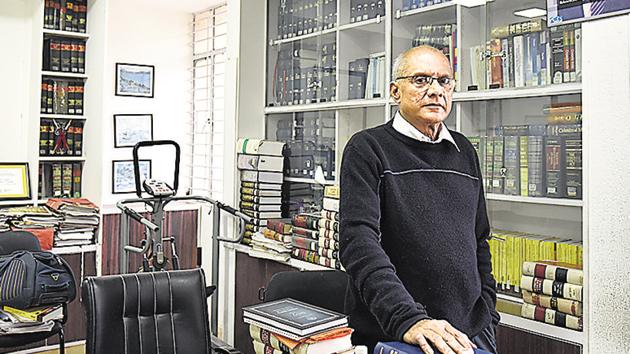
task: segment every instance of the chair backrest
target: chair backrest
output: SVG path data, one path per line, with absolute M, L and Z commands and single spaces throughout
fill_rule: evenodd
M 143 354 L 164 353 L 210 353 L 210 339 L 204 275 L 201 269 L 116 275 L 97 277 L 88 277 L 82 284 L 83 305 L 87 315 L 88 328 L 86 346 L 86 354 L 133 353 Z
M 294 271 L 278 272 L 273 275 L 265 289 L 264 296 L 264 301 L 271 301 L 288 297 L 348 315 L 351 309 L 347 309 L 346 298 L 350 289 L 350 278 L 345 272 L 333 270 L 325 270 L 323 271 Z
M 0 255 L 7 255 L 17 250 L 41 251 L 40 243 L 37 237 L 31 233 L 26 231 L 9 231 L 0 233 Z

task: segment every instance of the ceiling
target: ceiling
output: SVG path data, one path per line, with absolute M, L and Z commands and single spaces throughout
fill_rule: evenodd
M 222 3 L 230 2 L 235 0 L 167 0 L 139 0 L 154 8 L 168 9 L 168 10 L 189 12 L 192 13 L 204 10 L 213 7 Z

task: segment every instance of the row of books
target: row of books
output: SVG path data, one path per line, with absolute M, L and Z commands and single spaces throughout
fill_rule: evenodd
M 252 341 L 253 349 L 256 354 L 328 354 L 332 353 L 349 354 L 354 352 L 351 340 L 352 329 L 348 327 L 347 316 L 336 312 L 289 298 L 243 307 L 243 318 L 245 323 L 249 324 L 249 331 Z
M 471 47 L 471 58 L 473 85 L 483 82 L 483 72 L 478 69 L 479 62 L 472 59 L 485 49 L 490 56 L 486 66 L 485 74 L 486 89 L 540 86 L 563 83 L 581 81 L 581 29 L 579 23 L 546 28 L 544 20 L 540 19 L 494 28 L 491 34 L 493 38 L 487 42 L 485 48 L 480 47 Z
M 85 56 L 86 44 L 85 40 L 77 39 L 69 39 L 52 37 L 44 40 L 43 51 L 43 69 L 49 71 L 67 72 L 76 73 L 85 73 Z
M 76 198 L 81 198 L 82 178 L 82 162 L 40 162 L 39 169 L 39 187 L 38 198 L 41 199 L 53 197 Z
M 530 319 L 547 323 L 552 325 L 583 331 L 583 272 L 580 267 L 564 263 L 543 261 L 541 262 L 524 262 L 522 266 L 523 275 L 521 281 L 523 304 L 521 308 L 521 316 Z
M 402 0 L 402 11 L 414 10 L 415 9 L 433 5 L 448 2 L 452 0 Z
M 278 8 L 277 23 L 277 39 L 284 39 L 316 32 L 326 29 L 335 27 L 337 20 L 337 0 L 280 0 Z
M 40 137 L 39 152 L 40 156 L 82 156 L 83 131 L 84 121 L 80 120 L 64 119 L 50 119 L 42 118 L 40 121 Z
M 83 115 L 84 111 L 84 81 L 78 81 L 51 79 L 42 79 L 41 90 L 41 96 L 40 113 L 51 114 Z
M 492 257 L 493 275 L 500 290 L 518 293 L 521 280 L 523 275 L 521 266 L 525 262 L 535 262 L 541 260 L 546 260 L 572 264 L 581 266 L 583 262 L 583 247 L 581 242 L 563 238 L 538 235 L 527 233 L 502 230 L 492 230 L 492 237 L 489 241 L 490 250 Z
M 87 0 L 44 0 L 44 28 L 49 29 L 85 33 L 87 24 Z
M 379 16 L 385 16 L 385 4 L 384 0 L 350 0 L 350 22 L 352 23 L 359 22 L 375 18 Z
M 457 56 L 457 24 L 444 24 L 442 25 L 421 25 L 417 26 L 415 35 L 412 41 L 412 46 L 428 45 L 437 48 L 443 52 L 449 60 L 456 80 L 458 79 L 457 74 L 458 59 Z
M 277 58 L 273 86 L 274 104 L 287 105 L 334 101 L 336 97 L 336 43 L 334 39 L 330 42 L 325 42 L 310 49 L 300 43 L 291 43 L 281 46 Z
M 502 126 L 495 129 L 494 136 L 477 136 L 469 137 L 478 154 L 485 184 L 485 190 L 489 193 L 538 197 L 582 199 L 582 127 L 580 122 L 575 124 L 565 124 Z
M 385 59 L 384 55 L 379 55 L 366 58 L 362 58 L 349 62 L 348 75 L 348 99 L 367 99 L 384 97 L 385 77 Z

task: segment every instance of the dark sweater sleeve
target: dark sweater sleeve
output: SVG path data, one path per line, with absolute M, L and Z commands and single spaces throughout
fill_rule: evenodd
M 488 219 L 483 184 L 483 180 L 480 172 L 479 185 L 479 198 L 475 228 L 475 232 L 477 239 L 477 260 L 478 270 L 480 275 L 482 288 L 482 294 L 493 318 L 493 322 L 495 326 L 499 323 L 500 317 L 496 310 L 496 282 L 491 273 L 492 269 L 491 255 L 488 242 L 490 235 L 490 225 Z M 479 162 L 475 154 L 475 159 L 478 171 L 480 170 L 479 166 Z
M 362 155 L 350 142 L 344 150 L 340 180 L 341 197 L 340 204 L 340 260 L 352 279 L 361 299 L 367 306 L 387 334 L 400 340 L 408 329 L 419 320 L 430 318 L 424 307 L 413 299 L 397 276 L 394 267 L 380 244 L 380 200 L 379 193 L 380 175 L 382 168 L 376 155 L 364 148 Z

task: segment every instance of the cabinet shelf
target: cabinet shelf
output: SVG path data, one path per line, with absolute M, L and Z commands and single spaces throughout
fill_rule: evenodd
M 56 36 L 64 37 L 69 38 L 75 38 L 88 39 L 90 34 L 78 32 L 74 32 L 58 30 L 45 29 L 44 28 L 43 33 L 45 37 Z
M 583 332 L 573 330 L 552 325 L 537 321 L 532 320 L 509 314 L 501 313 L 501 323 L 504 325 L 535 334 L 551 338 L 556 340 L 560 340 L 576 344 L 583 345 L 585 336 Z
M 61 119 L 67 119 L 84 120 L 86 119 L 84 115 L 78 115 L 58 114 L 46 114 L 40 113 L 40 118 L 44 118 Z
M 419 8 L 405 11 L 400 10 L 396 10 L 395 18 L 398 19 L 408 16 L 415 15 L 421 13 L 429 12 L 445 8 L 454 6 L 458 5 L 456 1 L 449 1 L 444 3 L 423 7 Z
M 555 205 L 560 206 L 579 207 L 583 207 L 583 200 L 573 199 L 550 198 L 540 197 L 529 197 L 510 195 L 489 193 L 485 196 L 487 200 L 512 202 L 519 203 L 527 203 L 536 204 Z
M 60 77 L 63 78 L 82 79 L 86 79 L 88 78 L 87 74 L 83 74 L 66 72 L 46 71 L 42 71 L 42 76 Z
M 309 271 L 329 270 L 333 269 L 331 268 L 312 263 L 292 258 L 287 261 L 271 260 L 280 263 L 285 264 L 297 269 Z M 242 253 L 249 254 L 249 252 L 252 248 L 249 246 L 242 244 L 224 243 L 225 247 Z M 251 254 L 250 257 L 258 258 L 252 255 Z
M 289 38 L 276 40 L 272 41 L 271 42 L 272 45 L 278 45 L 282 44 L 289 43 L 315 37 L 331 33 L 335 33 L 337 30 L 337 28 L 329 28 L 331 29 L 327 29 L 320 31 L 318 31 L 304 35 L 297 36 Z
M 64 161 L 86 161 L 85 157 L 79 156 L 40 156 L 39 159 L 40 162 L 45 162 Z
M 359 108 L 370 107 L 385 106 L 387 100 L 382 98 L 375 99 L 362 99 L 341 101 L 318 103 L 298 105 L 281 106 L 271 107 L 265 107 L 264 112 L 266 114 L 283 113 L 304 112 L 308 111 L 331 110 L 342 109 Z
M 385 16 L 380 16 L 380 15 L 374 18 L 362 21 L 351 23 L 346 24 L 339 26 L 339 31 L 364 27 L 374 24 L 379 24 L 385 21 Z
M 492 100 L 517 98 L 540 97 L 554 96 L 581 93 L 582 89 L 582 85 L 580 82 L 557 84 L 545 86 L 501 89 L 484 90 L 463 92 L 455 92 L 453 95 L 453 101 L 456 102 L 475 101 Z

